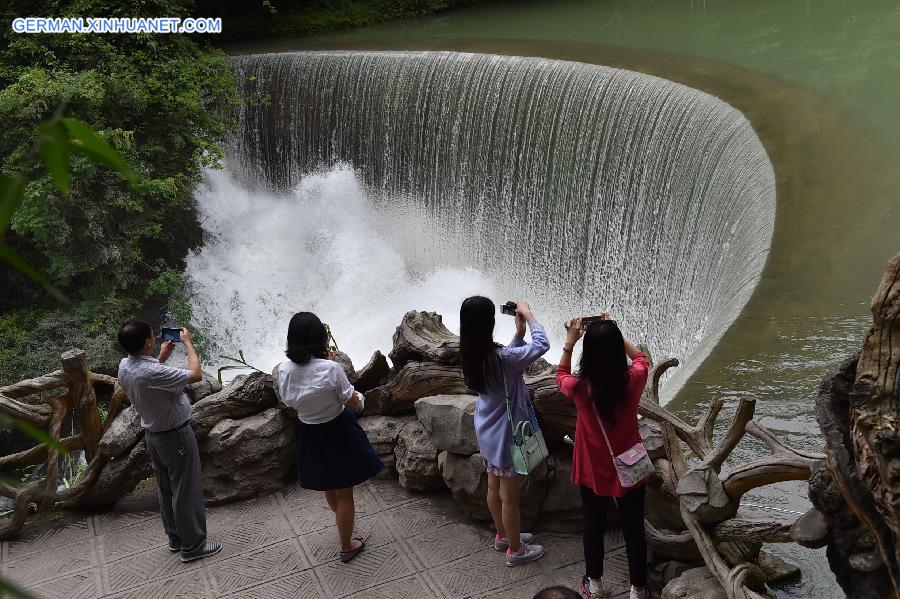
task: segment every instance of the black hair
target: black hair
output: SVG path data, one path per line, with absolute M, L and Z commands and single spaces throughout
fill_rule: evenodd
M 120 346 L 129 354 L 135 354 L 141 351 L 145 345 L 147 339 L 152 338 L 152 328 L 146 322 L 139 320 L 131 320 L 122 325 L 117 335 L 117 339 Z
M 554 586 L 543 589 L 534 596 L 534 599 L 581 599 L 580 593 L 567 587 L 561 586 Z
M 290 360 L 301 365 L 309 362 L 311 358 L 326 358 L 328 354 L 327 348 L 328 336 L 324 325 L 316 315 L 310 312 L 299 312 L 294 315 L 289 324 L 287 339 L 287 349 L 285 353 Z
M 480 296 L 472 296 L 463 301 L 460 310 L 460 349 L 463 373 L 466 384 L 469 388 L 479 392 L 486 392 L 495 387 L 497 375 L 494 373 L 499 373 L 499 359 L 493 339 L 493 331 L 495 324 L 495 305 L 490 299 Z
M 615 407 L 623 398 L 628 381 L 629 371 L 625 352 L 623 335 L 615 322 L 611 320 L 601 320 L 588 326 L 583 339 L 583 348 L 579 366 L 581 380 L 588 383 L 592 399 L 596 406 L 600 416 L 611 423 L 615 422 Z

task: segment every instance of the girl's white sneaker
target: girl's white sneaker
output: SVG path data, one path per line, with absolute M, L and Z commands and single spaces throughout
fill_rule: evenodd
M 646 592 L 646 588 L 639 591 L 636 590 L 632 587 L 629 595 L 629 599 L 646 599 L 647 595 Z

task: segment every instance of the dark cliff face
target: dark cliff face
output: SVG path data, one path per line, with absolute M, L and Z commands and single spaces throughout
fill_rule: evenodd
M 828 561 L 848 599 L 894 596 L 889 570 L 879 551 L 878 545 L 870 530 L 849 507 L 843 493 L 849 493 L 869 519 L 878 517 L 871 494 L 857 472 L 857 458 L 851 441 L 850 396 L 853 391 L 859 355 L 844 362 L 837 373 L 824 378 L 816 404 L 817 419 L 824 436 L 829 465 L 823 465 L 814 472 L 809 483 L 809 497 L 815 507 L 824 515 L 829 527 Z M 832 469 L 838 475 L 838 482 L 832 474 Z

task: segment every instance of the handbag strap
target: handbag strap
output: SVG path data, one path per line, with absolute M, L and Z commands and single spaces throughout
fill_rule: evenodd
M 612 458 L 615 458 L 615 455 L 610 444 L 608 437 L 596 407 L 596 405 L 593 400 L 593 398 L 590 398 L 591 403 L 595 417 L 600 427 L 602 433 L 610 454 Z
M 503 378 L 505 399 L 506 401 L 507 414 L 510 425 L 511 426 L 514 440 L 516 436 L 516 432 L 515 425 L 512 418 L 509 394 L 504 362 L 499 352 L 495 354 L 498 360 L 502 378 Z

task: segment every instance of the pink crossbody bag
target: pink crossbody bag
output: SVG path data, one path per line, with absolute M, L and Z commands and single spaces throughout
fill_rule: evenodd
M 612 459 L 620 483 L 623 488 L 633 487 L 651 475 L 655 473 L 655 468 L 642 442 L 638 442 L 624 452 L 616 456 L 613 451 L 596 407 L 592 401 L 592 407 Z

